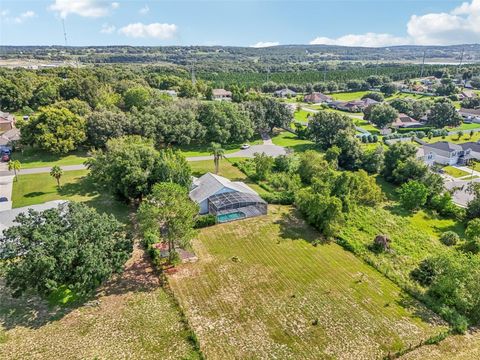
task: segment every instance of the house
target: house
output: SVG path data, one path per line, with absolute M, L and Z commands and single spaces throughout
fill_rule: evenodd
M 7 131 L 0 135 L 0 147 L 7 147 L 11 149 L 15 146 L 15 144 L 19 142 L 20 138 L 20 130 L 16 128 Z
M 416 155 L 416 159 L 417 159 L 424 162 L 427 166 L 433 166 L 435 162 L 435 152 L 426 150 L 424 147 L 418 147 Z
M 459 144 L 465 152 L 466 151 L 470 150 L 470 158 L 473 159 L 480 161 L 480 141 L 478 142 L 468 142 L 460 144 Z
M 332 99 L 331 97 L 319 92 L 314 92 L 310 94 L 304 96 L 304 102 L 311 103 L 328 103 L 332 101 Z
M 423 149 L 425 154 L 434 153 L 434 162 L 444 165 L 454 165 L 458 164 L 462 165 L 466 163 L 471 157 L 471 150 L 468 146 L 464 149 L 461 145 L 454 144 L 446 141 L 442 141 L 429 144 L 427 143 L 423 145 Z
M 191 190 L 189 194 L 191 200 L 199 204 L 200 208 L 199 214 L 213 214 L 216 218 L 217 222 L 222 223 L 255 216 L 264 215 L 267 213 L 267 203 L 251 188 L 242 182 L 233 182 L 226 178 L 211 173 L 207 173 L 197 179 L 194 179 Z
M 167 95 L 173 98 L 176 98 L 177 96 L 177 92 L 174 90 L 160 90 L 160 93 Z
M 232 92 L 222 89 L 214 89 L 212 90 L 213 98 L 214 100 L 221 101 L 231 101 L 232 99 Z
M 379 103 L 378 101 L 368 98 L 366 98 L 362 100 L 354 100 L 346 102 L 340 101 L 334 101 L 329 104 L 330 106 L 339 110 L 353 112 L 360 112 L 362 111 L 369 106 L 374 105 Z
M 465 122 L 471 122 L 480 123 L 480 109 L 473 109 L 461 108 L 458 112 L 463 118 Z
M 400 113 L 397 118 L 392 124 L 393 129 L 394 128 L 400 128 L 413 127 L 421 125 L 422 124 L 418 121 L 405 114 L 401 113 Z
M 477 97 L 477 95 L 474 91 L 465 89 L 459 94 L 458 93 L 458 98 L 461 100 L 468 99 L 472 99 Z
M 298 94 L 296 92 L 287 88 L 279 90 L 278 90 L 274 92 L 274 96 L 284 98 L 290 97 L 294 97 Z
M 15 126 L 15 119 L 14 115 L 11 114 L 6 112 L 1 112 L 0 110 L 0 131 L 5 131 L 13 129 Z

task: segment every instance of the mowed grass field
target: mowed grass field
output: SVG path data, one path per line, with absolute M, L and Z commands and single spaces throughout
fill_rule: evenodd
M 13 187 L 12 200 L 14 208 L 43 203 L 48 201 L 57 200 L 68 200 L 72 201 L 83 202 L 101 212 L 112 213 L 121 221 L 127 221 L 129 210 L 127 205 L 118 201 L 104 190 L 95 185 L 87 176 L 89 170 L 80 170 L 76 171 L 65 171 L 60 181 L 61 185 L 58 189 L 56 181 L 49 173 L 30 174 L 22 175 L 19 172 L 18 181 L 13 181 Z
M 191 334 L 187 327 L 177 306 L 170 295 L 160 285 L 158 276 L 152 270 L 142 251 L 137 247 L 128 263 L 124 273 L 101 288 L 92 302 L 78 307 L 66 308 L 53 307 L 36 297 L 26 296 L 16 299 L 11 297 L 0 280 L 0 359 L 144 359 L 200 359 L 199 355 L 191 340 Z
M 22 151 L 18 150 L 12 153 L 12 160 L 20 160 L 22 169 L 59 165 L 57 166 L 76 165 L 83 164 L 88 158 L 86 151 L 78 151 L 70 153 L 66 155 L 55 155 L 39 149 L 34 149 L 28 148 Z
M 319 233 L 305 224 L 294 212 L 293 208 L 284 206 L 270 206 L 269 215 L 215 226 L 201 230 L 193 245 L 199 259 L 198 263 L 181 265 L 177 273 L 168 276 L 169 283 L 199 341 L 202 352 L 210 359 L 256 358 L 299 359 L 379 359 L 427 339 L 446 329 L 435 316 L 375 270 L 334 243 L 315 246 L 310 243 L 319 239 Z

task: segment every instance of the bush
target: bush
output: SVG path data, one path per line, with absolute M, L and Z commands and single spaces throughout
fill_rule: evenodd
M 197 217 L 196 222 L 194 226 L 196 229 L 208 227 L 216 224 L 216 218 L 215 216 L 211 214 L 206 214 L 208 215 L 202 215 Z
M 447 231 L 441 234 L 440 240 L 444 245 L 448 246 L 452 246 L 457 244 L 457 243 L 460 239 L 458 234 L 452 231 Z
M 429 286 L 433 281 L 436 275 L 435 265 L 432 259 L 426 259 L 421 262 L 417 268 L 411 271 L 410 276 L 413 280 L 417 282 L 423 286 Z
M 294 202 L 294 195 L 290 192 L 275 192 L 273 193 L 269 193 L 261 194 L 261 196 L 267 203 L 271 204 L 288 205 L 292 205 Z

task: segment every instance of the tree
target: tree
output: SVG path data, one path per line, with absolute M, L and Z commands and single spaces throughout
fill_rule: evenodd
M 46 106 L 52 104 L 59 99 L 60 94 L 59 93 L 59 89 L 57 84 L 51 81 L 47 81 L 42 83 L 35 89 L 33 97 L 30 101 L 30 105 L 34 108 L 38 108 L 40 106 Z
M 183 81 L 179 89 L 178 96 L 184 98 L 196 98 L 198 95 L 198 91 L 196 87 L 189 81 Z
M 468 188 L 468 191 L 473 195 L 473 199 L 467 204 L 466 215 L 466 219 L 469 220 L 480 217 L 480 184 L 478 183 L 471 183 Z
M 18 225 L 5 230 L 0 242 L 0 257 L 3 261 L 6 271 L 6 283 L 17 296 L 29 290 L 45 296 L 65 287 L 78 295 L 88 294 L 113 274 L 121 272 L 132 248 L 132 242 L 126 236 L 123 226 L 112 215 L 100 214 L 93 209 L 83 204 L 70 202 L 63 204 L 56 208 L 38 212 L 32 210 L 18 215 L 15 221 Z
M 25 105 L 26 101 L 25 102 L 26 95 L 22 91 L 15 83 L 8 79 L 1 76 L 0 79 L 0 102 L 2 110 L 15 111 L 21 109 Z
M 368 151 L 364 153 L 363 157 L 361 163 L 362 161 L 361 167 L 369 173 L 372 174 L 379 173 L 383 166 L 385 156 L 385 152 L 383 146 L 379 145 L 373 150 Z
M 447 232 L 443 232 L 440 237 L 440 241 L 445 245 L 447 246 L 451 246 L 456 245 L 459 241 L 460 239 L 458 234 L 452 231 L 445 231 Z
M 465 231 L 465 237 L 469 240 L 473 240 L 477 239 L 480 240 L 480 218 L 477 218 L 470 220 L 467 225 L 467 227 Z
M 380 128 L 383 128 L 392 123 L 398 116 L 398 111 L 394 108 L 388 104 L 379 104 L 374 106 L 371 112 L 369 117 L 369 121 L 376 125 Z
M 322 150 L 326 150 L 337 143 L 339 136 L 355 136 L 355 128 L 352 119 L 344 115 L 334 112 L 320 111 L 314 115 L 308 126 L 308 131 L 311 138 Z
M 383 168 L 382 173 L 386 180 L 391 182 L 395 181 L 394 172 L 399 166 L 408 159 L 413 159 L 417 151 L 414 145 L 403 142 L 398 142 L 393 144 L 385 151 L 384 164 Z
M 22 142 L 31 145 L 36 146 L 49 152 L 57 154 L 64 154 L 77 149 L 80 144 L 83 143 L 86 137 L 85 132 L 85 122 L 84 118 L 74 114 L 68 109 L 62 109 L 52 106 L 48 106 L 40 109 L 40 111 L 24 126 L 21 129 Z
M 225 151 L 220 144 L 212 142 L 209 149 L 210 154 L 214 156 L 213 157 L 215 168 L 215 174 L 218 174 L 219 170 L 220 161 L 223 156 L 224 158 Z
M 263 106 L 265 109 L 265 122 L 270 132 L 276 127 L 279 128 L 288 128 L 293 119 L 293 115 L 291 111 L 286 104 L 280 102 L 274 99 L 269 98 L 265 98 L 262 102 Z
M 138 218 L 142 229 L 150 231 L 157 235 L 168 247 L 170 264 L 173 262 L 175 255 L 175 248 L 178 246 L 183 247 L 187 246 L 195 234 L 194 228 L 195 222 L 195 217 L 199 211 L 199 206 L 189 199 L 187 189 L 175 183 L 158 183 L 153 186 L 151 194 L 141 203 L 138 212 Z
M 386 83 L 380 87 L 380 91 L 387 97 L 392 95 L 397 92 L 397 88 L 395 84 L 391 83 Z
M 461 121 L 461 116 L 457 112 L 454 105 L 450 100 L 446 99 L 441 100 L 436 102 L 428 115 L 428 119 L 427 121 L 429 125 L 438 128 L 442 128 L 446 126 L 456 126 L 460 125 Z
M 107 143 L 105 149 L 94 152 L 93 156 L 87 160 L 87 165 L 90 170 L 89 176 L 108 191 L 124 199 L 139 201 L 150 192 L 153 185 L 158 182 L 174 182 L 189 189 L 191 181 L 191 169 L 182 153 L 169 149 L 159 151 L 155 149 L 153 141 L 137 136 L 125 136 L 118 138 L 110 139 Z
M 50 171 L 50 175 L 54 178 L 55 178 L 57 182 L 57 186 L 60 187 L 60 180 L 63 175 L 63 170 L 58 165 L 54 165 L 51 169 Z
M 390 101 L 389 102 L 390 106 L 391 106 L 396 109 L 399 113 L 409 114 L 410 115 L 413 109 L 413 105 L 411 100 L 410 99 L 400 98 L 396 98 Z
M 369 92 L 362 96 L 362 100 L 367 98 L 372 99 L 376 101 L 380 102 L 384 101 L 384 97 L 381 93 L 375 92 Z
M 10 171 L 14 171 L 14 176 L 16 181 L 18 181 L 17 172 L 19 172 L 21 168 L 21 164 L 19 160 L 10 160 L 8 163 L 8 170 Z
M 128 134 L 130 125 L 130 118 L 124 113 L 119 111 L 115 112 L 106 110 L 92 112 L 87 118 L 87 133 L 88 143 L 97 148 L 103 148 L 109 139 L 119 137 Z
M 311 150 L 307 150 L 299 155 L 299 162 L 298 173 L 300 176 L 302 181 L 306 184 L 311 184 L 312 180 L 317 174 L 325 172 L 329 170 L 329 165 L 327 162 L 319 152 Z
M 274 158 L 265 154 L 266 153 L 255 153 L 254 155 L 255 171 L 256 176 L 258 180 L 265 180 L 270 173 L 273 167 L 274 163 Z
M 452 80 L 453 79 L 447 78 L 445 78 L 441 80 L 441 84 L 437 87 L 436 92 L 437 95 L 442 96 L 448 96 L 456 93 L 457 89 L 455 85 Z
M 425 205 L 429 192 L 427 187 L 421 183 L 415 180 L 411 180 L 402 185 L 399 190 L 400 202 L 405 209 L 410 210 L 415 210 Z
M 136 107 L 137 109 L 141 109 L 149 104 L 151 98 L 149 90 L 146 88 L 141 86 L 137 86 L 126 91 L 124 95 L 124 100 L 125 108 L 129 111 L 132 107 Z
M 338 160 L 341 154 L 341 149 L 337 146 L 334 145 L 325 152 L 325 160 L 331 164 L 334 168 L 337 168 L 338 166 Z

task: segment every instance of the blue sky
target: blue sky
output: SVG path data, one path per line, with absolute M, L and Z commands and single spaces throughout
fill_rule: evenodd
M 62 25 L 62 18 L 65 23 L 69 45 L 216 45 L 261 46 L 280 44 L 306 44 L 310 43 L 358 46 L 384 46 L 406 44 L 442 45 L 460 43 L 480 43 L 480 0 L 470 0 L 466 2 L 450 0 L 345 0 L 275 1 L 234 0 L 214 1 L 201 0 L 191 1 L 183 0 L 167 1 L 52 0 L 22 1 L 0 0 L 0 44 L 5 45 L 45 45 L 64 44 Z

